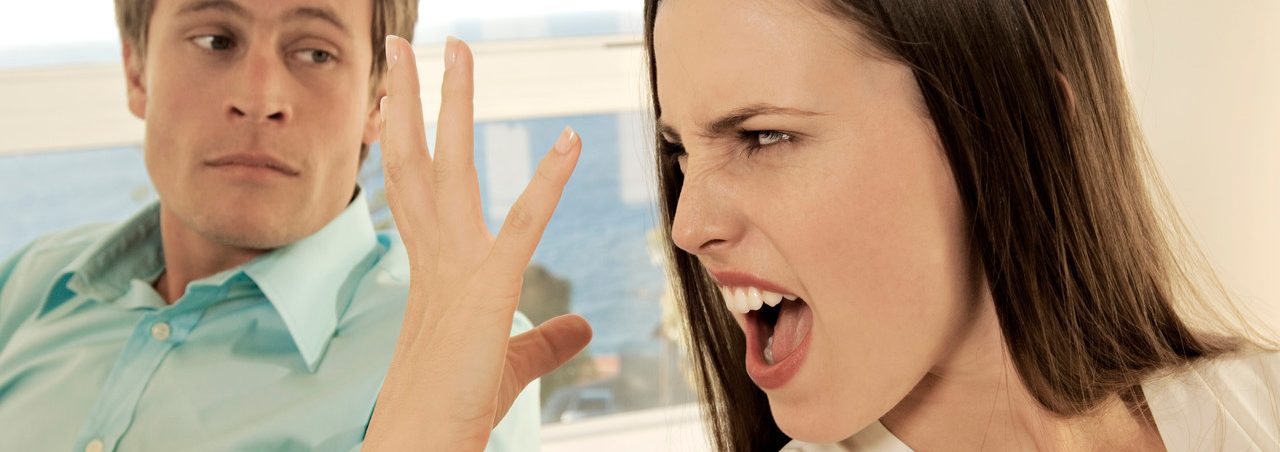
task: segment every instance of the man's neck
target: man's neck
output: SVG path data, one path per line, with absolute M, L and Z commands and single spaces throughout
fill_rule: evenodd
M 164 270 L 152 285 L 167 304 L 171 305 L 183 296 L 189 283 L 241 265 L 268 251 L 249 249 L 230 246 L 210 239 L 194 231 L 162 205 L 160 211 L 160 225 L 163 255 L 165 265 Z

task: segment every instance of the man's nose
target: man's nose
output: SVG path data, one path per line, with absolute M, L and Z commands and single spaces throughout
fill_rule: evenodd
M 234 122 L 247 121 L 252 123 L 269 124 L 282 124 L 292 119 L 292 112 L 286 96 L 288 90 L 289 70 L 285 62 L 273 50 L 263 49 L 246 54 L 233 68 L 232 85 L 225 110 L 229 119 Z

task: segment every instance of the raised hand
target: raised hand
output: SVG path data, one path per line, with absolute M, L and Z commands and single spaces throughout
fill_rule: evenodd
M 411 45 L 399 37 L 387 37 L 387 96 L 382 99 L 382 157 L 388 201 L 409 256 L 411 280 L 408 303 L 398 343 L 365 438 L 365 450 L 483 450 L 490 432 L 526 384 L 566 362 L 588 344 L 592 332 L 584 319 L 573 315 L 557 317 L 528 332 L 508 338 L 525 270 L 578 159 L 582 143 L 574 131 L 566 127 L 509 213 L 496 239 L 490 234 L 484 222 L 473 150 L 473 57 L 466 43 L 451 39 L 447 44 L 434 160 L 427 151 L 417 69 Z

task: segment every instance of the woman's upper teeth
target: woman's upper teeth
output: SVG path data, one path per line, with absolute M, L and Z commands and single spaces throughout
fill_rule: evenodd
M 765 305 L 772 307 L 776 306 L 784 299 L 790 301 L 797 299 L 796 295 L 786 294 L 780 294 L 753 287 L 734 287 L 718 286 L 721 292 L 726 305 L 731 312 L 742 314 L 759 309 Z

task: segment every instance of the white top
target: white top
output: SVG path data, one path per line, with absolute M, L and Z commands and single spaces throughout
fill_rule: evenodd
M 1191 370 L 1149 381 L 1143 385 L 1143 391 L 1162 440 L 1169 452 L 1214 450 L 1233 451 L 1280 451 L 1280 353 L 1267 353 L 1222 358 L 1194 366 Z M 781 450 L 787 452 L 908 452 L 912 450 L 877 421 L 841 444 L 813 444 L 794 440 Z

